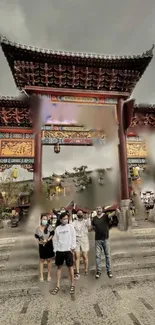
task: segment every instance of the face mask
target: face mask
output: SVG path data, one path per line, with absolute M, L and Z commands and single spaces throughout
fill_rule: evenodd
M 79 220 L 83 219 L 83 215 L 78 215 L 78 217 L 77 215 L 78 219 L 81 219 Z
M 45 226 L 47 225 L 48 221 L 46 220 L 42 220 L 42 225 Z
M 63 225 L 64 225 L 68 224 L 68 220 L 61 220 L 62 224 Z

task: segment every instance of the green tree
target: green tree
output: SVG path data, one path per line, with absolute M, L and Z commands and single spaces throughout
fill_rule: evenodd
M 45 198 L 49 198 L 50 193 L 50 189 L 49 184 L 45 181 L 43 181 L 42 186 L 42 191 L 43 195 Z
M 2 203 L 3 209 L 7 207 L 10 208 L 17 204 L 18 203 L 18 199 L 20 194 L 20 186 L 18 182 L 14 182 L 12 179 L 8 179 L 4 182 L 0 183 L 0 192 L 3 198 Z

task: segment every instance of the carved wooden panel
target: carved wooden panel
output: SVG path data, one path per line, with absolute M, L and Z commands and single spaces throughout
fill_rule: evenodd
M 98 138 L 103 139 L 105 138 L 105 134 L 104 132 L 92 131 L 68 131 L 58 131 L 55 130 L 51 131 L 43 131 L 42 136 L 42 138 L 56 138 L 61 139 L 67 138 L 71 139 L 71 138 L 89 139 Z
M 0 121 L 0 125 L 6 127 L 4 126 L 22 127 L 32 127 L 32 123 L 30 117 L 30 113 L 29 109 L 25 108 L 21 108 L 15 107 L 11 108 L 5 107 L 1 107 Z
M 0 164 L 0 172 L 3 172 L 7 169 L 11 168 L 13 165 L 9 164 L 11 165 L 7 164 Z
M 107 62 L 105 68 L 100 67 L 80 66 L 78 61 L 78 68 L 71 64 L 67 65 L 63 63 L 63 65 L 59 64 L 58 65 L 48 62 L 39 64 L 34 62 L 23 61 L 23 56 L 21 61 L 17 61 L 15 60 L 13 64 L 16 77 L 16 80 L 18 80 L 18 86 L 23 87 L 27 85 L 42 87 L 62 88 L 73 89 L 96 90 L 106 91 L 127 92 L 131 92 L 140 78 L 140 72 L 137 70 L 133 71 L 131 68 L 125 69 L 121 69 L 118 64 L 116 70 L 114 65 L 111 70 L 112 59 L 110 61 L 110 65 L 111 66 L 107 67 Z M 119 64 L 122 60 L 118 60 Z
M 34 157 L 34 140 L 26 140 L 28 139 L 20 140 L 14 140 L 6 139 L 4 140 L 0 140 L 0 157 Z
M 147 148 L 145 142 L 127 142 L 127 157 L 130 158 L 146 158 L 147 156 Z
M 143 113 L 136 113 L 132 119 L 130 127 L 131 127 L 135 128 L 133 127 L 145 128 L 143 127 L 151 128 L 155 128 L 155 114 L 147 113 L 149 114 Z
M 30 172 L 33 172 L 34 170 L 34 164 L 24 164 L 20 166 Z

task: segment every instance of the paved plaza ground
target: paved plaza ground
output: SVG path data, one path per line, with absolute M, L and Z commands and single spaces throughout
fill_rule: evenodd
M 90 233 L 90 250 L 89 254 L 90 264 L 90 272 L 86 278 L 82 273 L 80 280 L 76 282 L 76 291 L 75 296 L 71 297 L 69 293 L 69 285 L 67 269 L 64 267 L 60 293 L 55 296 L 51 296 L 51 291 L 55 287 L 56 277 L 56 268 L 53 266 L 51 283 L 39 283 L 38 278 L 38 253 L 37 244 L 33 246 L 35 240 L 28 237 L 22 241 L 23 237 L 22 232 L 20 229 L 5 229 L 1 231 L 0 248 L 0 325 L 85 325 L 97 324 L 116 325 L 155 325 L 155 275 L 155 233 L 154 229 L 137 229 L 136 234 L 138 241 L 142 247 L 138 249 L 136 257 L 132 256 L 137 248 L 134 235 L 130 233 L 121 233 L 114 229 L 110 233 L 114 277 L 111 281 L 107 276 L 104 268 L 102 276 L 99 280 L 95 280 L 95 266 L 94 235 Z M 146 279 L 152 279 L 152 281 L 146 281 Z
M 117 325 L 155 325 L 155 301 L 154 297 L 155 287 L 155 283 L 146 283 L 142 285 L 124 287 L 110 288 L 105 288 L 103 279 L 102 278 L 97 282 L 93 282 L 85 284 L 83 279 L 78 282 L 75 299 L 71 299 L 68 290 L 68 283 L 63 280 L 62 290 L 58 295 L 54 297 L 43 288 L 41 295 L 34 297 L 20 297 L 5 300 L 1 299 L 0 304 L 0 325 L 7 325 L 72 325 L 96 324 Z

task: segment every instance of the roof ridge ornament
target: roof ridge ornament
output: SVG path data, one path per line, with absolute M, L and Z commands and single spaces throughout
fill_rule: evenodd
M 7 41 L 9 42 L 9 39 L 8 41 L 7 37 L 0 33 L 0 44 Z
M 150 49 L 144 53 L 142 54 L 145 56 L 153 56 L 153 51 L 155 47 L 155 44 L 153 44 L 151 48 L 152 49 Z
M 25 90 L 26 89 L 22 88 L 19 90 L 20 94 L 25 95 L 26 97 L 30 97 L 29 96 Z

